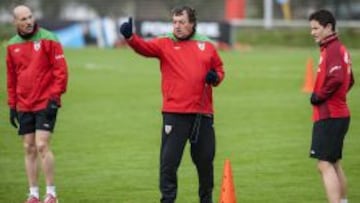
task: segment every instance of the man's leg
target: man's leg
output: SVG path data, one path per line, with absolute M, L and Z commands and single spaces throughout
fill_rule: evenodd
M 46 184 L 48 186 L 52 186 L 54 183 L 54 157 L 52 152 L 50 149 L 50 143 L 51 133 L 48 131 L 41 130 L 37 130 L 36 133 L 36 145 L 38 150 L 41 163 L 43 171 L 45 176 Z
M 318 164 L 318 168 L 321 174 L 323 182 L 327 196 L 329 203 L 340 203 L 341 195 L 341 188 L 340 184 L 341 184 L 337 173 L 335 168 L 335 164 L 329 163 L 331 162 L 323 161 L 319 160 Z
M 198 174 L 199 184 L 199 191 L 198 191 L 200 199 L 200 203 L 212 203 L 212 193 L 214 184 L 213 179 L 214 179 L 213 174 L 213 162 L 215 154 L 215 135 L 213 125 L 213 118 L 207 117 L 203 117 L 201 120 L 200 132 L 199 137 L 197 142 L 191 144 L 191 156 L 193 161 L 196 166 Z
M 35 133 L 29 133 L 22 135 L 24 151 L 25 153 L 25 167 L 29 186 L 30 190 L 30 195 L 39 198 L 38 179 L 38 169 L 37 150 L 35 140 Z
M 173 114 L 164 114 L 163 119 L 162 142 L 160 156 L 160 189 L 162 194 L 161 201 L 163 203 L 171 203 L 175 202 L 177 191 L 177 171 L 180 164 L 183 153 L 184 148 L 187 140 L 187 133 L 191 127 L 187 123 L 192 123 L 186 121 L 186 116 Z
M 340 161 L 337 161 L 335 164 L 335 168 L 340 184 L 341 199 L 346 200 L 347 198 L 347 180 L 343 169 L 342 168 Z

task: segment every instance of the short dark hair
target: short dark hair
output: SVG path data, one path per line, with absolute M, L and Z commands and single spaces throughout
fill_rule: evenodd
M 331 12 L 327 10 L 321 9 L 323 10 L 319 10 L 311 14 L 309 18 L 309 21 L 314 20 L 320 22 L 318 23 L 324 27 L 328 24 L 331 24 L 332 26 L 332 31 L 335 31 L 336 29 L 336 22 L 335 18 Z
M 189 21 L 190 23 L 194 23 L 195 26 L 197 21 L 196 13 L 195 9 L 194 9 L 189 6 L 178 6 L 174 8 L 171 11 L 172 16 L 176 15 L 174 16 L 182 15 L 184 10 L 185 12 L 186 10 L 187 16 L 188 14 Z

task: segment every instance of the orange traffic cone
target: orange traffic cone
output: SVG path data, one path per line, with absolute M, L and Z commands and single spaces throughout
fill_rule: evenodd
M 306 64 L 306 71 L 304 80 L 304 84 L 302 90 L 302 91 L 306 93 L 310 93 L 313 92 L 314 85 L 314 81 L 313 64 L 313 59 L 310 57 L 309 57 Z
M 219 203 L 236 203 L 235 189 L 234 186 L 232 172 L 230 161 L 229 159 L 226 159 L 225 162 L 223 174 L 222 185 L 221 190 L 221 194 Z

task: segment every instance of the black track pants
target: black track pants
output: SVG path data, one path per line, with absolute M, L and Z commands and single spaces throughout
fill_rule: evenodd
M 185 114 L 163 113 L 163 118 L 162 141 L 160 156 L 160 189 L 162 194 L 161 203 L 171 203 L 175 202 L 177 190 L 177 171 L 181 161 L 185 145 L 189 138 L 196 116 L 195 114 Z M 215 135 L 213 125 L 213 116 L 202 116 L 199 134 L 195 143 L 191 143 L 191 154 L 192 160 L 196 167 L 198 173 L 199 185 L 199 197 L 201 203 L 212 203 L 213 177 L 213 161 L 215 153 Z

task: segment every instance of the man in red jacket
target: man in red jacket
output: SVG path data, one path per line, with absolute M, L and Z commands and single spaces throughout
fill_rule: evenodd
M 186 6 L 172 9 L 173 31 L 174 32 L 163 37 L 145 41 L 137 35 L 132 33 L 132 19 L 122 25 L 120 30 L 128 43 L 137 53 L 147 57 L 154 57 L 160 60 L 160 66 L 162 86 L 163 105 L 162 106 L 163 122 L 162 139 L 160 157 L 160 189 L 162 194 L 161 203 L 171 203 L 175 202 L 177 191 L 177 172 L 187 140 L 189 140 L 191 145 L 191 157 L 197 169 L 199 178 L 199 189 L 198 191 L 201 203 L 212 203 L 213 177 L 213 161 L 215 153 L 215 135 L 213 125 L 213 110 L 212 87 L 220 84 L 224 77 L 223 64 L 214 46 L 207 38 L 196 33 L 196 19 L 195 10 Z
M 331 203 L 347 203 L 346 190 L 346 180 L 345 175 L 340 163 L 342 157 L 343 141 L 349 127 L 350 119 L 350 112 L 346 100 L 346 95 L 353 85 L 354 81 L 351 65 L 351 61 L 349 53 L 339 40 L 335 30 L 336 20 L 330 12 L 325 10 L 320 10 L 309 16 L 311 30 L 311 34 L 319 45 L 321 50 L 320 59 L 315 85 L 310 101 L 313 106 L 313 117 L 314 123 L 310 156 L 319 160 L 317 165 L 322 177 L 328 200 Z
M 25 154 L 25 165 L 30 191 L 27 203 L 36 203 L 40 202 L 39 198 L 38 177 L 38 165 L 37 159 L 39 158 L 45 176 L 46 186 L 46 195 L 44 203 L 55 203 L 57 201 L 54 183 L 54 156 L 50 149 L 50 140 L 55 124 L 57 111 L 61 104 L 60 101 L 61 96 L 66 90 L 68 74 L 67 71 L 67 66 L 62 48 L 54 34 L 38 26 L 35 22 L 32 12 L 27 6 L 19 5 L 13 9 L 14 23 L 17 29 L 17 35 L 10 39 L 7 48 L 6 65 L 7 63 L 7 81 L 8 103 L 10 110 L 10 122 L 16 128 L 19 123 L 18 134 L 22 137 Z

